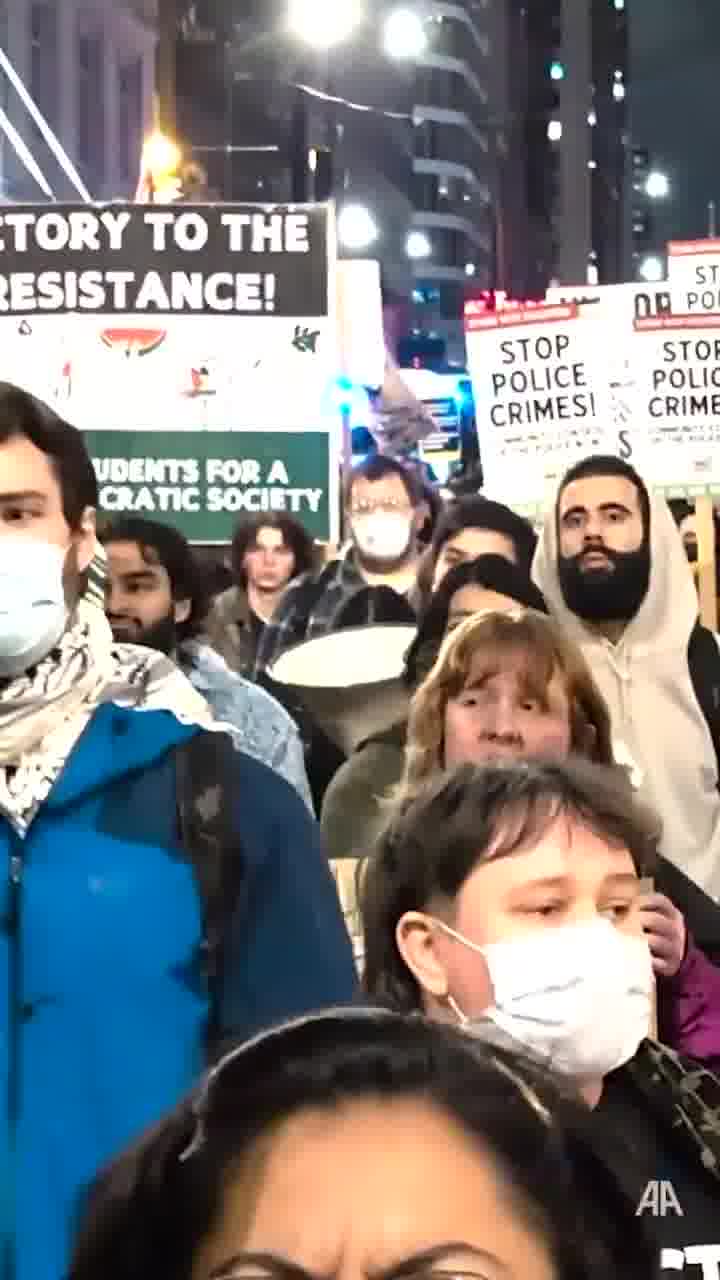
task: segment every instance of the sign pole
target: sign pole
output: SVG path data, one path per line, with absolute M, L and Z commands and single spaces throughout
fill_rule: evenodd
M 698 590 L 700 606 L 700 619 L 703 625 L 716 632 L 718 623 L 717 608 L 715 537 L 715 527 L 713 501 L 709 495 L 697 497 L 696 504 L 696 514 L 698 545 Z

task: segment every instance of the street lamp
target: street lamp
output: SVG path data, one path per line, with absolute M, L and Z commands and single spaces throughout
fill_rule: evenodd
M 657 283 L 663 280 L 665 274 L 664 265 L 662 259 L 655 255 L 651 255 L 644 258 L 641 262 L 639 268 L 639 273 L 641 278 L 648 283 Z
M 150 173 L 156 179 L 164 178 L 174 173 L 180 164 L 181 152 L 177 144 L 170 138 L 158 131 L 154 131 L 146 140 L 143 145 L 142 158 L 142 164 L 145 171 Z
M 426 28 L 422 19 L 417 12 L 409 8 L 399 8 L 390 13 L 384 25 L 383 42 L 386 55 L 397 60 L 417 60 L 425 53 L 428 43 Z
M 329 49 L 344 42 L 361 22 L 363 17 L 363 7 L 362 0 L 290 0 L 288 15 L 288 24 L 293 34 L 312 46 L 320 50 Z
M 670 191 L 670 184 L 667 175 L 658 171 L 651 171 L 648 176 L 645 185 L 645 191 L 649 198 L 656 200 L 662 200 L 668 198 Z
M 339 241 L 348 250 L 357 252 L 368 248 L 378 239 L 379 229 L 370 211 L 363 205 L 351 204 L 345 206 L 340 212 L 338 216 L 337 228 Z
M 432 247 L 428 236 L 423 231 L 417 230 L 409 232 L 406 243 L 406 252 L 408 257 L 413 260 L 422 260 L 430 257 L 432 252 Z

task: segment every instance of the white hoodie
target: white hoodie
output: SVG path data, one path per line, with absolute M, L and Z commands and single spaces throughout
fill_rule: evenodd
M 688 667 L 688 642 L 698 615 L 697 593 L 681 539 L 665 501 L 651 496 L 651 574 L 647 596 L 616 646 L 592 631 L 564 604 L 557 569 L 558 550 L 555 507 L 547 517 L 535 558 L 533 576 L 554 615 L 580 647 L 610 710 L 614 741 L 618 755 L 630 756 L 640 768 L 639 793 L 661 816 L 663 823 L 662 853 L 711 896 L 720 899 L 720 800 L 717 763 L 710 733 L 694 693 Z

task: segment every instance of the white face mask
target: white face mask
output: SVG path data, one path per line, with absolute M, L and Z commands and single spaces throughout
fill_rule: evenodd
M 494 994 L 494 1004 L 479 1017 L 467 1017 L 451 998 L 450 1003 L 464 1028 L 471 1034 L 492 1043 L 519 1047 L 555 1070 L 577 1081 L 600 1079 L 631 1059 L 649 1032 L 654 984 L 650 952 L 645 938 L 623 934 L 609 921 L 599 917 L 591 923 L 554 929 L 522 939 L 479 946 L 437 921 L 441 928 L 459 942 L 484 956 Z
M 353 520 L 352 531 L 354 540 L 361 554 L 373 559 L 389 561 L 402 559 L 409 550 L 412 537 L 412 521 L 402 514 L 376 512 L 372 514 L 358 516 Z
M 58 642 L 66 627 L 68 618 L 63 579 L 66 550 L 47 542 L 7 537 L 0 539 L 0 677 L 10 678 L 23 672 L 44 658 Z

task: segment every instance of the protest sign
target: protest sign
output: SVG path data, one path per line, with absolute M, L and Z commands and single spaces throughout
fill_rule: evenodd
M 327 217 L 323 207 L 211 206 L 137 206 L 96 208 L 61 206 L 51 208 L 14 206 L 0 215 L 0 315 L 84 312 L 111 314 L 268 314 L 307 317 L 327 315 L 328 276 Z
M 651 484 L 669 492 L 686 492 L 692 495 L 708 492 L 720 492 L 720 315 L 693 314 L 649 317 L 635 321 L 634 359 L 636 368 L 635 442 L 639 466 Z
M 671 295 L 666 284 L 653 289 L 646 285 L 627 282 L 615 285 L 593 286 L 572 290 L 558 287 L 547 290 L 546 301 L 554 303 L 575 303 L 579 308 L 582 319 L 595 326 L 594 342 L 603 353 L 603 365 L 606 388 L 605 402 L 609 428 L 616 433 L 622 457 L 629 462 L 633 457 L 633 431 L 636 395 L 633 347 L 635 319 L 671 313 Z
M 220 543 L 230 541 L 236 522 L 244 516 L 266 512 L 286 512 L 298 518 L 315 538 L 328 541 L 335 532 L 331 515 L 332 495 L 328 433 L 223 432 L 123 431 L 90 431 L 86 438 L 99 481 L 100 511 L 110 517 L 130 513 L 171 523 L 182 529 L 193 542 Z
M 284 438 L 293 433 L 318 433 L 326 438 L 307 444 L 307 459 L 320 471 L 286 487 L 334 492 L 340 440 L 336 387 L 339 366 L 334 239 L 328 206 L 184 206 L 12 207 L 0 214 L 0 376 L 38 395 L 96 441 L 98 433 L 138 432 L 137 457 L 144 451 L 139 438 L 160 428 L 173 431 L 178 442 L 167 456 L 199 448 L 198 458 L 211 455 L 191 441 L 196 432 L 232 433 L 227 456 L 247 460 L 266 435 L 278 434 L 277 459 L 294 446 Z M 214 539 L 226 536 L 233 522 L 227 509 L 215 511 L 209 500 L 208 517 L 182 505 L 174 513 L 178 527 L 194 539 L 212 526 Z M 327 537 L 327 518 L 303 503 L 296 513 L 313 532 L 321 524 Z M 337 536 L 338 516 L 331 506 L 329 535 Z M 113 447 L 108 438 L 98 455 Z M 122 446 L 131 459 L 134 445 Z
M 592 341 L 593 327 L 583 323 L 577 305 L 534 305 L 490 313 L 470 302 L 466 307 L 466 336 L 470 374 L 473 380 L 486 491 L 515 505 L 532 506 L 543 503 L 548 493 L 572 462 L 589 453 L 622 449 L 621 433 L 608 433 L 605 409 L 606 386 Z
M 668 244 L 668 282 L 673 300 L 673 309 L 680 314 L 688 314 L 720 312 L 720 239 L 707 239 L 696 241 L 675 241 Z

